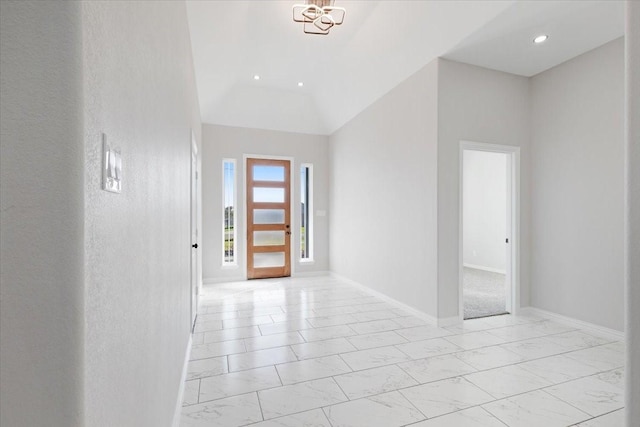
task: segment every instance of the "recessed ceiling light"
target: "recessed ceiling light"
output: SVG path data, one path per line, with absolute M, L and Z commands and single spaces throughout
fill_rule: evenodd
M 302 82 L 298 82 L 298 87 L 303 87 L 304 85 L 304 83 Z
M 260 80 L 260 76 L 258 75 L 254 75 L 253 78 L 255 80 Z
M 540 35 L 536 37 L 535 37 L 533 41 L 535 44 L 539 44 L 545 42 L 548 38 L 550 36 L 546 35 Z

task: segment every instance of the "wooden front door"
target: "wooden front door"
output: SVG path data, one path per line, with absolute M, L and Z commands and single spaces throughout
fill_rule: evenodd
M 290 256 L 291 236 L 290 207 L 290 161 L 285 160 L 259 159 L 247 158 L 247 165 L 247 271 L 248 279 L 283 277 L 291 276 Z

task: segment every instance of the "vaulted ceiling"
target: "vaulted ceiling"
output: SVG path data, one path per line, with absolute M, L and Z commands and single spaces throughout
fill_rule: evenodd
M 624 27 L 624 7 L 622 1 L 348 1 L 336 0 L 336 5 L 347 9 L 345 24 L 333 28 L 327 36 L 304 34 L 301 24 L 292 21 L 292 6 L 305 0 L 281 1 L 256 0 L 252 1 L 188 1 L 187 6 L 198 92 L 203 122 L 225 125 L 327 135 L 332 133 L 392 88 L 435 58 L 440 57 L 525 76 L 531 76 L 623 35 Z M 538 34 L 549 34 L 549 40 L 539 46 L 531 42 Z

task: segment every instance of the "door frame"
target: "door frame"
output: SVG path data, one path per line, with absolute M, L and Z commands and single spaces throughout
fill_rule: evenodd
M 243 206 L 241 218 L 242 224 L 241 240 L 243 247 L 242 251 L 244 261 L 243 278 L 248 281 L 248 254 L 247 235 L 248 229 L 247 222 L 248 218 L 247 205 L 247 159 L 251 158 L 255 159 L 276 160 L 285 160 L 290 162 L 290 202 L 291 224 L 291 233 L 290 237 L 292 243 L 290 253 L 290 265 L 291 267 L 290 276 L 294 276 L 295 270 L 295 255 L 297 252 L 295 249 L 294 240 L 298 234 L 296 231 L 298 222 L 296 220 L 297 211 L 295 209 L 296 194 L 295 167 L 295 158 L 290 156 L 282 156 L 263 154 L 243 154 L 243 159 L 241 175 L 243 193 L 242 191 Z
M 189 236 L 190 260 L 190 304 L 191 308 L 190 313 L 190 331 L 193 331 L 197 315 L 198 300 L 200 292 L 200 284 L 198 272 L 199 268 L 199 256 L 198 247 L 193 248 L 193 244 L 198 244 L 199 237 L 198 228 L 200 203 L 199 205 L 199 195 L 198 152 L 198 148 L 194 132 L 191 129 L 190 172 L 190 232 Z M 194 252 L 195 249 L 195 268 L 193 262 Z M 195 242 L 193 242 L 193 237 L 195 233 Z M 195 213 L 193 212 L 194 208 L 195 201 Z M 193 167 L 195 160 L 195 169 Z
M 469 141 L 460 141 L 459 156 L 459 242 L 458 247 L 459 263 L 459 284 L 458 297 L 459 301 L 458 316 L 460 321 L 464 321 L 464 295 L 463 291 L 464 277 L 464 254 L 463 239 L 464 235 L 463 222 L 464 207 L 463 202 L 463 178 L 464 170 L 463 155 L 465 150 L 503 153 L 507 155 L 507 172 L 510 178 L 507 182 L 508 190 L 508 197 L 511 201 L 510 214 L 506 221 L 511 225 L 508 233 L 510 251 L 504 251 L 511 256 L 507 261 L 506 269 L 507 271 L 506 280 L 511 282 L 508 291 L 506 306 L 507 311 L 512 314 L 518 314 L 520 310 L 520 195 L 520 147 Z

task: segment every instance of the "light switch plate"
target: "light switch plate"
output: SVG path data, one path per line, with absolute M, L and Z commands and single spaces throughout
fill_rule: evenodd
M 107 191 L 117 193 L 121 193 L 122 183 L 122 159 L 120 150 L 111 147 L 107 140 L 107 136 L 103 132 L 102 181 L 102 188 Z

